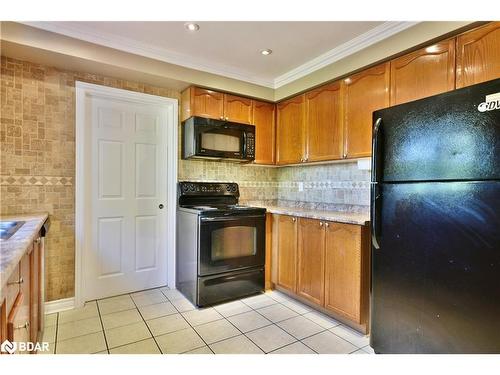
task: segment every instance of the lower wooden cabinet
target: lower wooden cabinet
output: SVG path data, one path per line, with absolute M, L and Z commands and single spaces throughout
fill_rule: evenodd
M 363 332 L 368 332 L 369 304 L 369 279 L 370 271 L 369 230 L 367 226 L 340 223 L 281 215 L 273 215 L 272 225 L 272 269 L 270 273 L 276 272 L 275 284 L 277 288 L 325 312 Z

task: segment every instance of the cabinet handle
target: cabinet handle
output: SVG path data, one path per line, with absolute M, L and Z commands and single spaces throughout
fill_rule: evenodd
M 344 160 L 346 157 L 347 159 L 347 155 L 345 152 L 343 155 Z
M 329 227 L 329 223 L 327 222 L 325 222 L 325 227 L 329 228 L 327 227 Z
M 224 116 L 220 116 L 220 120 L 224 120 Z
M 38 237 L 35 241 L 36 244 L 39 244 L 41 241 L 41 237 Z
M 12 285 L 23 284 L 24 280 L 23 277 L 20 277 L 19 280 L 7 283 L 7 285 Z
M 28 329 L 30 325 L 30 324 L 27 320 L 24 324 L 19 326 L 15 327 L 16 331 L 18 329 Z
M 319 221 L 321 222 L 319 224 L 321 228 L 323 226 L 323 222 Z
M 294 216 L 292 219 L 292 222 L 295 222 L 296 220 L 296 218 Z
M 225 120 L 228 121 L 230 119 L 227 117 L 225 117 Z

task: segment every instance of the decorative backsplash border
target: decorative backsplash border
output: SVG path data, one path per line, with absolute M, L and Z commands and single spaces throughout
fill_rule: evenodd
M 0 185 L 3 186 L 72 186 L 74 178 L 73 177 L 59 176 L 41 176 L 19 175 L 0 175 Z

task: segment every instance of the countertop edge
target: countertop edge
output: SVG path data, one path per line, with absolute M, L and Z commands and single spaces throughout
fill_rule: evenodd
M 307 218 L 330 221 L 335 222 L 358 225 L 364 226 L 370 223 L 369 214 L 338 211 L 329 211 L 302 209 L 303 208 L 297 209 L 293 207 L 277 207 L 272 206 L 268 207 L 265 207 L 268 213 L 277 214 L 288 215 Z M 348 216 L 357 216 L 358 214 L 361 218 L 351 217 Z M 366 219 L 361 217 L 366 216 Z

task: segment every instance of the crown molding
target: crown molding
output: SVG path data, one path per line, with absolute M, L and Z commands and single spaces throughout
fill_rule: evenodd
M 221 64 L 213 64 L 202 59 L 195 59 L 189 56 L 133 40 L 109 33 L 97 33 L 92 28 L 77 24 L 69 26 L 67 24 L 63 25 L 59 22 L 43 21 L 34 21 L 32 22 L 20 22 L 26 25 L 96 44 L 150 58 L 169 63 L 242 81 L 270 88 L 276 89 L 357 52 L 415 25 L 420 22 L 406 22 L 392 21 L 386 22 L 331 50 L 273 79 L 267 79 L 255 76 L 253 73 Z
M 95 32 L 92 28 L 81 25 L 63 25 L 58 22 L 46 21 L 31 21 L 29 22 L 19 22 L 25 25 L 92 43 L 119 50 L 180 66 L 226 77 L 270 88 L 274 88 L 274 80 L 256 77 L 253 73 L 221 64 L 214 64 L 166 49 L 139 42 L 110 33 Z
M 274 89 L 278 88 L 294 81 L 324 67 L 342 59 L 374 44 L 383 40 L 404 30 L 414 26 L 420 22 L 404 22 L 388 21 L 333 49 L 291 70 L 284 74 L 279 76 L 274 79 Z

